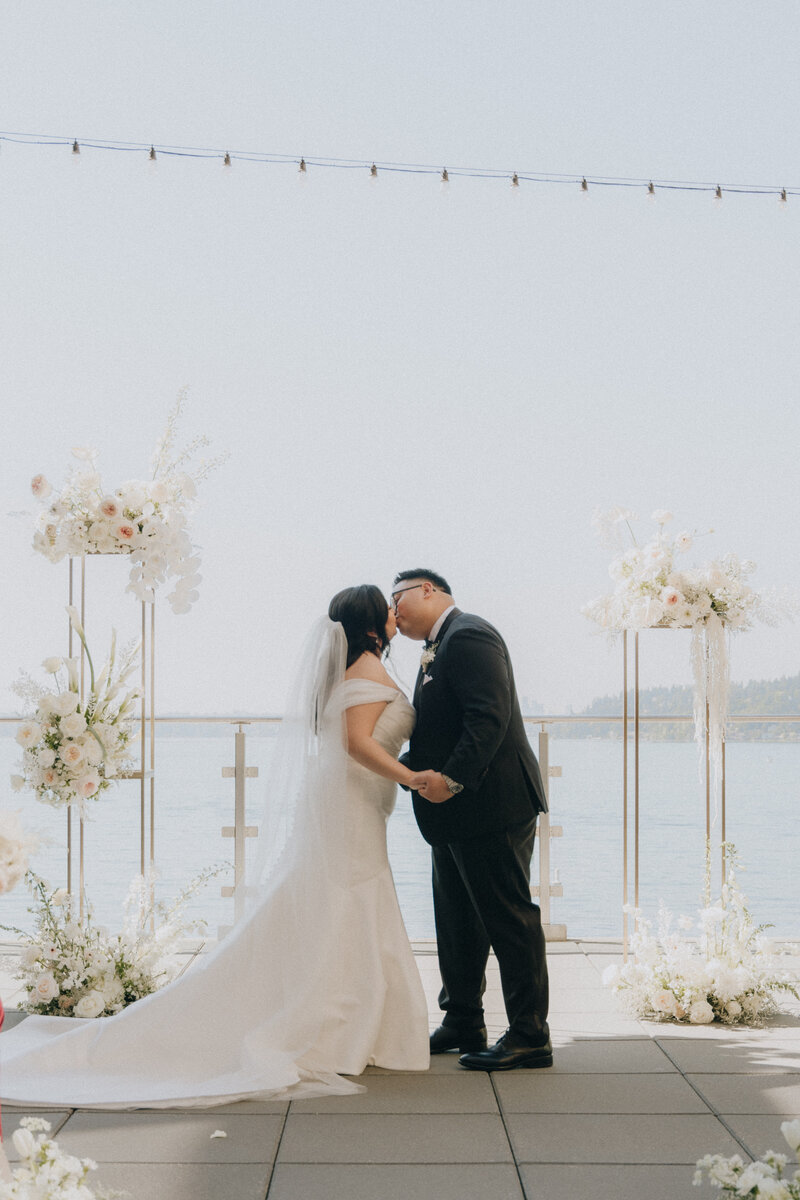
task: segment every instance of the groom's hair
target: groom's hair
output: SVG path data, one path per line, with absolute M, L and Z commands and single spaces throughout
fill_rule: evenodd
M 425 569 L 416 569 L 401 572 L 397 574 L 394 580 L 394 585 L 407 580 L 416 579 L 424 579 L 429 581 L 439 590 L 449 595 L 452 595 L 451 589 L 444 577 L 432 571 Z

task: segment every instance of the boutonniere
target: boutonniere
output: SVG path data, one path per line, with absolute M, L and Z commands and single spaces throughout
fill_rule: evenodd
M 427 674 L 429 668 L 434 661 L 438 647 L 438 641 L 432 644 L 424 650 L 421 656 L 420 664 L 424 674 Z

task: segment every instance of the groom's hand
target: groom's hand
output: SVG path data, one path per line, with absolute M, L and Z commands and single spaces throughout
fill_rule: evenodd
M 417 789 L 420 795 L 431 803 L 439 804 L 451 799 L 451 792 L 441 773 L 430 770 L 420 773 L 422 781 Z

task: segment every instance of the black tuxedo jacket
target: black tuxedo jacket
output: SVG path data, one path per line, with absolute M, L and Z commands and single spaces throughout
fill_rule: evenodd
M 464 785 L 464 790 L 442 804 L 434 804 L 413 793 L 415 816 L 423 837 L 433 845 L 462 840 L 529 821 L 548 807 L 537 761 L 528 741 L 519 707 L 508 650 L 497 630 L 482 618 L 456 610 L 447 618 L 438 635 L 435 659 L 424 674 L 420 669 L 413 699 L 418 718 L 403 762 L 412 770 L 434 769 Z

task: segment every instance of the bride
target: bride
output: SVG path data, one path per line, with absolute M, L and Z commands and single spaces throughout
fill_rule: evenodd
M 394 614 L 378 587 L 364 584 L 338 593 L 308 636 L 275 749 L 257 855 L 247 878 L 248 912 L 227 938 L 176 981 L 109 1018 L 91 1019 L 30 1016 L 0 1037 L 2 1099 L 9 1103 L 104 1108 L 209 1106 L 246 1098 L 291 1098 L 362 1090 L 341 1075 L 358 1075 L 370 1064 L 392 1069 L 422 1071 L 429 1066 L 427 1007 L 421 983 L 401 917 L 387 855 L 386 822 L 393 809 L 397 782 L 414 788 L 417 777 L 396 760 L 413 727 L 414 710 L 380 661 L 396 631 Z

